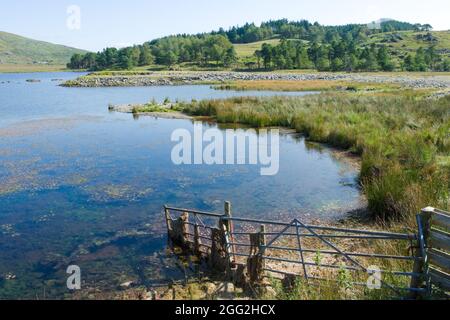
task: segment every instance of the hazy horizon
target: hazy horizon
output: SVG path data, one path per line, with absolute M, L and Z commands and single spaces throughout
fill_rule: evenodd
M 18 0 L 13 3 L 2 1 L 0 16 L 0 30 L 34 39 L 92 51 L 98 51 L 106 47 L 121 47 L 138 44 L 167 35 L 184 33 L 195 34 L 254 22 L 258 26 L 262 21 L 275 20 L 284 18 L 296 21 L 304 19 L 324 25 L 339 25 L 355 23 L 368 23 L 382 18 L 386 18 L 413 23 L 431 24 L 435 30 L 450 30 L 450 22 L 447 18 L 447 14 L 450 10 L 450 2 L 441 0 L 431 0 L 426 3 L 415 1 L 392 1 L 382 0 L 377 2 L 349 0 L 340 2 L 319 0 L 313 2 L 300 0 L 285 0 L 279 1 L 257 0 L 239 1 L 233 0 L 222 3 L 200 0 L 193 0 L 188 3 L 177 0 L 168 0 L 163 3 L 152 1 L 135 0 L 129 3 L 110 3 L 100 0 L 93 3 L 85 0 L 69 1 L 44 0 L 39 3 L 29 3 L 29 1 Z M 67 22 L 75 12 L 69 9 L 72 5 L 80 9 L 80 21 L 79 28 L 69 28 Z

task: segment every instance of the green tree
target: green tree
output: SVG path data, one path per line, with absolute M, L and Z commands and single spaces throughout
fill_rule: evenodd
M 450 59 L 445 59 L 442 64 L 441 70 L 447 72 L 449 72 L 450 70 Z
M 377 71 L 379 67 L 377 60 L 377 54 L 376 50 L 375 45 L 371 45 L 371 47 L 369 48 L 365 48 L 362 52 L 360 62 L 360 67 L 362 70 L 369 71 Z
M 407 55 L 403 62 L 402 67 L 403 70 L 412 72 L 417 70 L 417 68 L 415 64 L 415 60 L 411 54 L 410 54 L 408 55 Z
M 328 71 L 330 68 L 330 62 L 328 58 L 322 57 L 320 58 L 319 58 L 316 64 L 316 66 L 317 70 L 322 71 Z
M 345 65 L 343 60 L 340 58 L 337 57 L 333 59 L 331 63 L 331 70 L 334 71 L 340 71 L 344 70 Z
M 385 46 L 381 46 L 378 51 L 377 56 L 378 65 L 380 66 L 381 70 L 386 71 L 392 71 L 396 68 L 392 60 L 386 47 Z
M 427 65 L 425 51 L 421 46 L 416 52 L 415 58 L 414 59 L 414 63 L 416 71 L 426 71 L 428 66 Z
M 178 58 L 176 54 L 174 52 L 170 51 L 168 52 L 166 52 L 161 58 L 162 63 L 167 66 L 170 67 L 172 66 L 178 62 Z
M 346 54 L 344 61 L 344 67 L 346 71 L 351 72 L 356 71 L 356 70 L 358 67 L 359 62 L 358 59 L 355 54 L 351 53 L 347 55 Z
M 131 51 L 126 50 L 122 50 L 121 52 L 120 50 L 118 61 L 118 67 L 122 69 L 127 69 L 125 70 L 131 69 L 134 67 L 133 58 L 131 54 Z
M 262 46 L 261 52 L 265 69 L 269 69 L 271 65 L 272 61 L 272 55 L 273 49 L 272 45 L 264 43 Z
M 224 62 L 223 60 L 224 65 L 228 67 L 232 65 L 236 62 L 237 58 L 236 52 L 234 46 L 231 46 L 231 47 L 227 49 L 224 58 Z
M 302 46 L 302 47 L 299 48 L 297 52 L 297 68 L 300 69 L 308 69 L 313 68 L 313 64 L 309 57 L 308 52 L 306 48 Z
M 70 62 L 67 65 L 68 68 L 71 69 L 80 69 L 82 68 L 82 64 L 83 56 L 80 54 L 74 54 L 71 58 Z
M 150 65 L 154 63 L 154 57 L 151 51 L 151 49 L 149 45 L 148 44 L 144 44 L 144 45 L 140 47 L 140 51 L 139 66 L 143 66 Z

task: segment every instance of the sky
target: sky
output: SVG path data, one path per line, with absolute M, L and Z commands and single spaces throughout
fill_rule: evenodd
M 171 34 L 207 32 L 222 27 L 226 29 L 232 26 L 253 22 L 257 24 L 272 19 L 286 18 L 290 20 L 299 20 L 304 19 L 326 25 L 336 25 L 352 23 L 368 23 L 383 18 L 388 18 L 415 23 L 429 23 L 437 30 L 450 30 L 450 0 L 444 0 L 311 0 L 145 0 L 70 0 L 42 0 L 38 1 L 20 0 L 0 0 L 0 30 L 36 39 L 70 46 L 93 51 L 97 51 L 107 47 L 121 47 L 136 44 L 140 44 L 153 39 Z

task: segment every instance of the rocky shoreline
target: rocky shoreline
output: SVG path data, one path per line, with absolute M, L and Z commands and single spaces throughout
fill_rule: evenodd
M 382 74 L 378 75 L 370 74 L 342 73 L 271 73 L 249 72 L 148 72 L 150 73 L 135 75 L 102 75 L 92 74 L 68 81 L 60 85 L 67 87 L 119 87 L 181 85 L 223 83 L 233 81 L 247 81 L 270 80 L 293 81 L 321 80 L 334 81 L 346 81 L 378 83 L 392 83 L 399 84 L 406 87 L 416 89 L 422 89 L 429 88 L 450 91 L 450 76 L 442 75 L 421 77 L 405 75 L 390 75 Z

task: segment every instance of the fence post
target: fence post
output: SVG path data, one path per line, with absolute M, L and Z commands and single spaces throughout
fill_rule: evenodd
M 229 239 L 229 241 L 234 243 L 234 238 L 233 234 L 234 230 L 234 225 L 232 220 L 225 220 L 224 224 L 229 235 L 228 241 Z M 226 201 L 224 205 L 225 218 L 226 217 L 230 219 L 232 218 L 232 207 L 231 202 L 227 201 Z M 236 258 L 235 259 L 235 254 L 236 250 L 234 245 L 231 245 L 230 250 L 231 252 L 230 259 L 232 255 L 234 259 L 230 262 L 234 265 Z
M 209 259 L 209 265 L 214 271 L 219 272 L 227 272 L 229 265 L 229 255 L 227 251 L 226 230 L 224 225 L 221 225 L 221 229 L 211 229 L 211 242 L 212 240 L 211 253 Z
M 252 234 L 250 234 L 250 252 L 249 256 L 247 260 L 247 271 L 251 283 L 258 283 L 262 280 L 264 271 L 264 265 L 263 258 L 265 250 L 265 238 L 264 240 L 265 227 L 261 226 L 260 232 Z
M 261 262 L 261 268 L 264 269 L 265 267 L 265 261 L 263 257 L 265 253 L 266 249 L 267 241 L 265 233 L 266 233 L 266 227 L 265 225 L 261 225 L 260 228 L 260 235 L 259 246 L 260 244 L 259 250 L 261 254 L 261 259 L 260 264 Z
M 225 201 L 225 208 L 224 206 L 225 216 L 227 218 L 232 218 L 231 206 L 231 202 L 227 201 L 226 203 Z M 231 220 L 228 220 L 224 221 L 224 223 L 227 228 L 227 229 L 230 233 L 233 232 L 232 227 L 232 222 Z
M 174 235 L 173 234 L 173 228 L 172 221 L 170 215 L 169 209 L 168 209 L 166 205 L 164 208 L 165 212 L 165 216 L 167 227 L 168 233 L 170 240 L 172 240 Z
M 187 247 L 188 243 L 189 243 L 188 239 L 189 235 L 189 214 L 188 212 L 184 212 L 181 217 L 182 231 L 182 241 L 183 245 Z
M 200 250 L 202 243 L 200 237 L 200 228 L 196 221 L 194 229 L 194 251 L 195 255 L 201 258 L 201 248 Z
M 423 208 L 421 212 L 418 216 L 417 214 L 418 232 L 418 236 L 419 238 L 416 242 L 416 246 L 414 254 L 415 257 L 420 257 L 420 260 L 415 260 L 413 269 L 413 273 L 425 274 L 425 277 L 412 277 L 410 287 L 414 289 L 418 289 L 423 288 L 425 282 L 427 292 L 429 289 L 429 281 L 426 277 L 427 272 L 428 268 L 428 262 L 426 250 L 429 242 L 429 238 L 431 230 L 431 222 L 433 214 L 435 209 L 431 207 Z M 421 296 L 418 292 L 412 291 L 410 297 L 415 299 Z
M 426 207 L 428 208 L 424 208 L 421 212 L 421 217 L 423 229 L 425 245 L 428 246 L 430 237 L 432 220 L 434 212 L 435 212 L 435 208 L 431 207 Z

